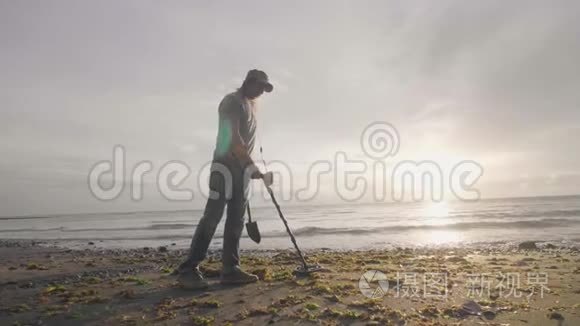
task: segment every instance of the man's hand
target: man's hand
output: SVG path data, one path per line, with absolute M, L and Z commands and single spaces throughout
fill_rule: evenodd
M 268 172 L 264 174 L 262 174 L 262 179 L 266 187 L 270 187 L 273 183 L 273 174 L 272 172 Z
M 260 171 L 256 171 L 251 175 L 251 179 L 262 179 L 266 187 L 270 187 L 273 183 L 273 174 L 272 172 L 262 173 Z

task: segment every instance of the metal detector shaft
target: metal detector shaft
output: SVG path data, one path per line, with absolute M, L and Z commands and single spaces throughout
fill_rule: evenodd
M 278 212 L 279 216 L 283 222 L 294 246 L 297 251 L 300 258 L 303 264 L 304 268 L 304 270 L 308 270 L 308 267 L 305 259 L 301 251 L 298 246 L 295 238 L 285 218 L 277 201 L 271 188 L 267 186 L 267 190 Z

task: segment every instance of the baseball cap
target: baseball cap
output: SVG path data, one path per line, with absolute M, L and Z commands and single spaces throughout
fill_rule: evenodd
M 260 70 L 256 69 L 251 69 L 253 70 L 248 71 L 245 80 L 254 80 L 264 84 L 264 91 L 269 92 L 273 91 L 273 86 L 269 81 L 268 75 L 264 72 Z

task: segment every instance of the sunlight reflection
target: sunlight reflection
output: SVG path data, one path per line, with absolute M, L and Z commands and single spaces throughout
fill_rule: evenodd
M 423 214 L 426 218 L 425 223 L 428 225 L 444 225 L 450 223 L 449 216 L 449 206 L 444 202 L 432 204 L 423 208 Z
M 426 207 L 425 208 L 424 210 L 427 216 L 432 217 L 447 217 L 449 214 L 449 208 L 446 202 L 442 202 L 438 203 L 435 203 L 430 205 Z
M 452 230 L 445 230 L 443 226 L 454 223 L 450 217 L 450 209 L 447 203 L 442 202 L 440 203 L 432 203 L 422 208 L 423 214 L 425 218 L 424 223 L 431 226 L 442 226 L 442 228 L 428 231 L 424 238 L 428 243 L 435 244 L 440 244 L 457 242 L 462 241 L 464 237 L 460 232 Z

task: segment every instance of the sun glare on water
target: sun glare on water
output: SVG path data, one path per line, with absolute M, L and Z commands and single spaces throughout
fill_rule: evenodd
M 425 206 L 422 210 L 422 214 L 425 218 L 425 224 L 432 226 L 442 226 L 453 223 L 449 217 L 450 209 L 447 203 L 442 202 L 440 203 L 435 203 Z M 452 242 L 456 242 L 462 240 L 462 237 L 460 233 L 454 230 L 447 230 L 443 229 L 434 229 L 427 232 L 427 237 L 426 241 L 433 244 L 439 244 Z
M 427 219 L 425 224 L 432 225 L 441 225 L 449 223 L 449 208 L 446 202 L 441 202 L 439 203 L 430 204 L 423 208 L 422 213 Z

